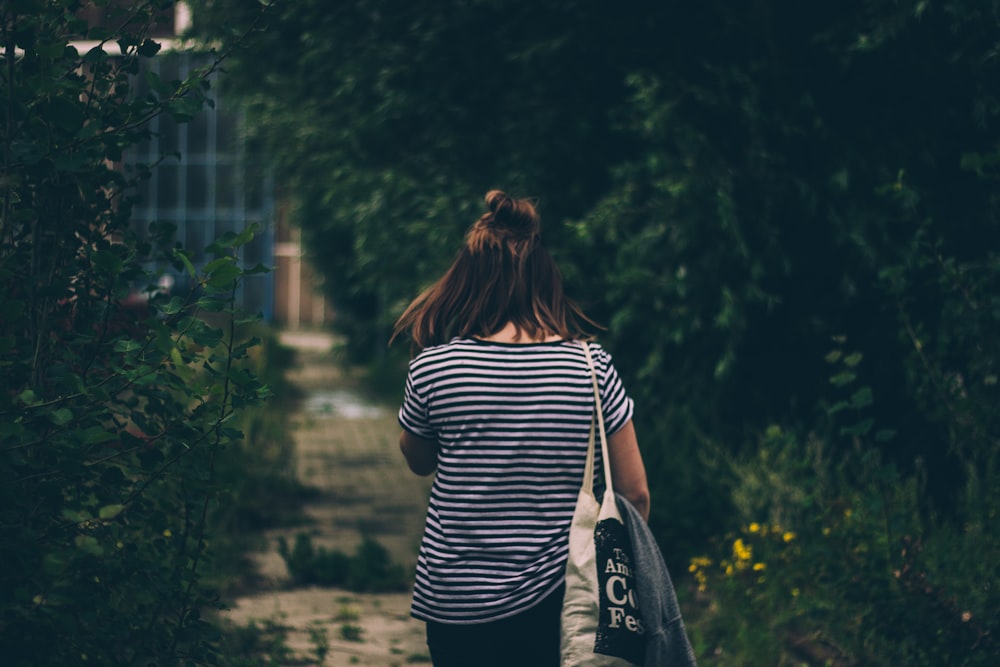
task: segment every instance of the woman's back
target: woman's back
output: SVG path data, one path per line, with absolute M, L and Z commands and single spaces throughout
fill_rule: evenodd
M 464 338 L 425 350 L 412 361 L 399 422 L 416 436 L 439 442 L 437 474 L 431 494 L 426 531 L 420 553 L 413 611 L 417 617 L 446 622 L 494 620 L 522 611 L 560 585 L 564 573 L 569 525 L 580 487 L 594 403 L 590 373 L 581 346 L 576 342 L 504 343 Z M 603 396 L 607 429 L 611 434 L 631 419 L 632 407 L 605 350 L 591 343 Z

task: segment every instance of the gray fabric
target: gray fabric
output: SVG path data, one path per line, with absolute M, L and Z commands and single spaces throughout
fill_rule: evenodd
M 647 637 L 644 667 L 669 667 L 696 666 L 695 656 L 686 633 L 673 585 L 667 567 L 657 544 L 645 521 L 628 500 L 616 493 L 616 502 L 630 537 L 633 553 L 639 607 L 648 636 Z

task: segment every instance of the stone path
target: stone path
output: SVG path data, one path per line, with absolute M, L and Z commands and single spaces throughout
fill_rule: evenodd
M 355 665 L 384 667 L 429 662 L 422 623 L 409 617 L 410 593 L 358 594 L 331 588 L 291 588 L 285 563 L 277 551 L 277 539 L 284 536 L 290 546 L 299 532 L 308 531 L 314 545 L 353 554 L 364 533 L 374 538 L 391 553 L 393 560 L 412 572 L 422 530 L 430 479 L 417 477 L 408 470 L 398 450 L 398 427 L 393 406 L 380 407 L 365 403 L 351 390 L 342 370 L 328 355 L 333 340 L 324 335 L 285 333 L 282 342 L 296 349 L 296 363 L 288 379 L 302 391 L 304 398 L 292 416 L 299 479 L 322 493 L 304 508 L 309 525 L 267 532 L 268 551 L 254 555 L 255 563 L 266 584 L 263 591 L 237 599 L 227 615 L 235 624 L 274 623 L 288 628 L 287 645 L 298 656 L 315 658 L 318 637 L 324 637 L 329 646 L 323 666 Z

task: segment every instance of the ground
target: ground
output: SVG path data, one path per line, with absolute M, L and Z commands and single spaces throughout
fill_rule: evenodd
M 328 352 L 332 343 L 330 336 L 287 332 L 281 340 L 296 350 L 296 363 L 288 378 L 304 395 L 292 414 L 299 480 L 321 493 L 304 508 L 309 525 L 270 531 L 266 536 L 268 549 L 252 555 L 263 582 L 262 590 L 237 598 L 225 616 L 238 625 L 275 623 L 288 629 L 287 645 L 299 657 L 315 659 L 318 646 L 329 644 L 322 665 L 353 665 L 385 667 L 429 662 L 422 623 L 409 617 L 410 593 L 362 594 L 330 588 L 292 588 L 285 563 L 276 548 L 279 536 L 293 544 L 296 533 L 308 531 L 314 545 L 353 554 L 364 533 L 376 539 L 408 573 L 412 573 L 425 515 L 430 479 L 417 477 L 408 470 L 398 449 L 399 430 L 392 407 L 369 404 L 352 391 L 343 371 Z

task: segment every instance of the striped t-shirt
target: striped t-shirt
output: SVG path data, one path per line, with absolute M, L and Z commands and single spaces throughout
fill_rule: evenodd
M 594 402 L 592 382 L 584 353 L 577 342 L 525 344 L 496 343 L 463 338 L 426 349 L 411 361 L 399 421 L 402 427 L 418 437 L 439 442 L 438 466 L 430 497 L 424 535 L 419 552 L 411 614 L 417 618 L 446 623 L 477 623 L 501 619 L 530 608 L 562 583 L 567 559 L 569 527 L 581 485 Z M 607 434 L 613 434 L 631 419 L 633 407 L 607 352 L 594 342 L 590 346 L 599 381 Z

